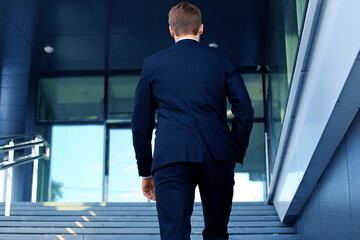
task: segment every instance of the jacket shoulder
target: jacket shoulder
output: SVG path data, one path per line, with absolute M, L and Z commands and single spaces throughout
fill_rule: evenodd
M 145 57 L 143 61 L 150 62 L 168 55 L 169 54 L 171 54 L 171 51 L 174 49 L 175 45 L 174 45 L 159 51 L 150 55 Z
M 210 47 L 202 43 L 200 43 L 196 45 L 191 45 L 194 49 L 193 53 L 195 54 L 199 54 L 213 58 L 218 58 L 225 59 L 230 57 L 231 53 L 227 50 Z M 174 45 L 157 52 L 144 58 L 144 62 L 150 63 L 153 62 L 162 61 L 170 56 L 173 56 L 179 54 L 177 53 L 183 51 L 183 49 L 175 44 Z M 200 51 L 195 51 L 195 50 L 199 50 Z
M 226 56 L 224 57 L 231 55 L 230 51 L 223 49 L 222 49 L 211 47 L 202 43 L 199 44 L 199 45 L 203 50 L 213 54 L 221 56 Z

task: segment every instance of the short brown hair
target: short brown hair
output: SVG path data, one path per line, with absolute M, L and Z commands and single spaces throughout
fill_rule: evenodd
M 196 35 L 197 34 L 202 23 L 201 14 L 199 8 L 187 2 L 181 2 L 170 9 L 169 14 L 169 24 L 174 30 L 176 35 L 178 36 L 183 35 L 192 34 Z

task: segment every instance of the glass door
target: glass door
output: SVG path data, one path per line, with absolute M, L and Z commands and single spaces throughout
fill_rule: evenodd
M 102 199 L 103 165 L 104 143 L 104 125 L 54 125 L 52 128 L 50 174 L 50 201 L 75 202 L 100 202 Z
M 130 127 L 112 126 L 108 128 L 109 146 L 108 176 L 107 199 L 110 202 L 147 202 L 148 200 L 143 195 L 141 191 L 141 179 L 138 175 L 137 166 L 132 141 L 132 135 Z

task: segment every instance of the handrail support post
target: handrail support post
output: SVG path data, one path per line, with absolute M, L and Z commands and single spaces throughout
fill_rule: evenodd
M 266 172 L 266 182 L 267 196 L 269 196 L 270 188 L 270 171 L 269 154 L 268 138 L 268 134 L 269 133 L 265 132 L 265 156 Z
M 37 194 L 38 176 L 38 159 L 37 159 L 33 161 L 33 168 L 32 183 L 32 187 L 31 202 L 36 202 L 37 198 Z M 40 152 L 39 150 L 40 146 L 38 145 L 36 145 L 32 147 L 32 155 L 34 156 L 38 156 Z M 39 139 L 39 137 L 37 137 L 36 136 L 35 141 L 38 141 Z
M 12 186 L 13 172 L 13 168 L 8 168 L 6 174 L 6 186 L 5 205 L 5 216 L 10 216 L 10 212 L 12 196 Z M 14 160 L 14 150 L 10 150 L 8 153 L 8 163 L 12 163 Z M 13 140 L 12 139 L 9 143 L 9 146 L 14 146 L 15 144 Z

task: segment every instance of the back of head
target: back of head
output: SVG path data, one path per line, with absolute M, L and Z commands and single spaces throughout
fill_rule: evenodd
M 169 14 L 169 25 L 174 29 L 175 33 L 177 36 L 186 35 L 197 35 L 197 34 L 202 23 L 201 14 L 200 9 L 195 6 L 189 3 L 185 2 L 181 2 L 170 9 Z

